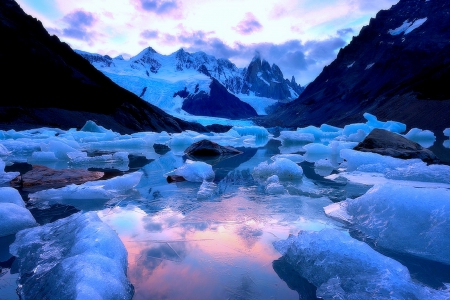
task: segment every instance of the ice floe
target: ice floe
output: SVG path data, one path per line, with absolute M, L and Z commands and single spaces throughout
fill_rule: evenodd
M 79 213 L 52 223 L 21 231 L 16 236 L 16 240 L 10 247 L 10 251 L 16 258 L 20 274 L 18 293 L 22 299 L 131 299 L 133 295 L 133 288 L 126 276 L 127 266 L 127 251 L 116 233 L 107 225 L 100 220 L 95 212 Z

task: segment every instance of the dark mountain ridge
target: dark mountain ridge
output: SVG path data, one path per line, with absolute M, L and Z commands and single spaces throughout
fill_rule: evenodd
M 352 122 L 364 121 L 363 112 L 370 112 L 382 120 L 394 120 L 406 123 L 408 126 L 434 130 L 440 130 L 450 127 L 450 88 L 448 84 L 450 77 L 450 2 L 445 0 L 402 0 L 389 9 L 378 12 L 375 18 L 371 19 L 369 25 L 363 27 L 359 35 L 353 38 L 350 44 L 340 50 L 336 59 L 313 81 L 297 99 L 276 109 L 269 117 L 257 119 L 262 125 L 275 126 L 297 127 L 327 123 L 340 126 Z
M 66 44 L 62 42 L 55 36 L 50 36 L 38 20 L 24 13 L 18 4 L 12 0 L 2 0 L 0 4 L 0 34 L 4 42 L 0 50 L 0 68 L 4 76 L 1 84 L 3 96 L 0 101 L 0 129 L 29 129 L 44 126 L 65 129 L 74 127 L 81 128 L 87 120 L 95 120 L 98 124 L 122 133 L 129 133 L 139 131 L 159 131 L 178 132 L 188 129 L 199 131 L 207 131 L 203 126 L 174 118 L 158 108 L 142 100 L 137 96 L 118 86 L 96 69 L 87 61 L 77 54 Z

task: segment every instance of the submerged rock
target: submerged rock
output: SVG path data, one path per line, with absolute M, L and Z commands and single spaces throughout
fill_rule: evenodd
M 432 151 L 424 148 L 417 143 L 409 140 L 403 136 L 381 129 L 373 129 L 369 135 L 353 149 L 363 152 L 370 152 L 402 159 L 407 159 L 418 158 L 427 163 L 439 163 L 440 161 Z
M 184 152 L 188 156 L 213 156 L 230 155 L 234 155 L 241 154 L 242 152 L 232 147 L 226 146 L 222 146 L 214 142 L 204 139 L 197 142 L 188 147 Z
M 57 170 L 42 166 L 33 166 L 33 169 L 22 175 L 20 175 L 11 181 L 11 185 L 14 187 L 21 187 L 26 191 L 34 191 L 52 188 L 57 188 L 72 184 L 81 184 L 90 181 L 98 180 L 104 176 L 104 172 L 96 172 L 79 169 L 71 169 Z

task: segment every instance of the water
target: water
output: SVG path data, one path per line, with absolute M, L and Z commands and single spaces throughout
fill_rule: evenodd
M 112 202 L 62 203 L 43 208 L 39 207 L 29 207 L 39 224 L 51 222 L 81 210 L 93 210 L 98 212 L 99 217 L 116 231 L 128 251 L 128 276 L 135 289 L 134 299 L 315 299 L 315 288 L 287 264 L 273 246 L 272 242 L 285 239 L 290 235 L 297 235 L 300 230 L 317 231 L 328 227 L 348 232 L 345 226 L 327 217 L 322 209 L 331 203 L 363 195 L 371 186 L 329 180 L 315 171 L 313 163 L 308 162 L 300 163 L 305 173 L 301 181 L 287 184 L 288 195 L 268 195 L 252 177 L 249 172 L 260 163 L 279 153 L 280 141 L 271 140 L 265 146 L 257 148 L 239 148 L 243 154 L 221 161 L 210 161 L 216 174 L 214 182 L 217 186 L 214 195 L 207 199 L 198 200 L 196 195 L 201 183 L 184 182 L 168 184 L 163 174 L 171 170 L 181 157 L 169 152 L 155 159 L 134 159 L 132 171 L 141 170 L 144 174 L 141 181 L 135 190 Z M 413 279 L 435 288 L 442 288 L 442 282 L 450 282 L 450 270 L 447 266 L 388 252 L 371 245 L 377 250 L 400 261 L 410 269 Z M 0 242 L 1 261 L 12 260 L 8 264 L 4 263 L 0 279 L 0 299 L 17 299 L 12 283 L 17 277 L 13 260 L 5 250 L 14 240 L 2 238 Z M 449 149 L 436 145 L 437 153 L 447 161 Z M 352 233 L 354 237 L 363 240 L 364 238 Z M 23 197 L 27 200 L 27 193 L 22 192 Z M 27 168 L 21 163 L 17 168 Z

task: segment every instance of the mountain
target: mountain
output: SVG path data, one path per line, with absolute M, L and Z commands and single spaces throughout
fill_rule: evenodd
M 50 36 L 38 20 L 26 14 L 14 0 L 2 0 L 0 4 L 0 35 L 3 42 L 0 48 L 0 68 L 3 74 L 1 85 L 2 96 L 0 102 L 0 129 L 11 129 L 22 130 L 45 126 L 65 129 L 82 127 L 87 120 L 93 120 L 98 124 L 121 133 L 129 133 L 139 131 L 159 131 L 178 132 L 188 129 L 200 131 L 207 131 L 203 126 L 187 122 L 173 117 L 117 85 L 72 50 L 67 44 L 63 43 L 55 36 Z
M 274 64 L 270 65 L 266 60 L 261 60 L 260 56 L 256 55 L 246 69 L 244 69 L 244 73 L 243 86 L 241 92 L 244 94 L 248 94 L 252 92 L 257 96 L 270 98 L 280 100 L 291 100 L 299 95 L 303 92 L 304 88 L 297 84 L 294 77 L 292 77 L 291 81 L 284 79 L 283 74 L 278 66 Z
M 358 36 L 353 38 L 349 45 L 340 50 L 336 58 L 329 66 L 325 67 L 321 73 L 296 100 L 277 108 L 273 115 L 258 121 L 267 126 L 277 125 L 291 127 L 297 127 L 327 123 L 334 125 L 341 125 L 353 122 L 363 121 L 363 112 L 369 112 L 381 119 L 402 121 L 409 126 L 439 131 L 450 126 L 450 48 L 450 2 L 446 0 L 401 0 L 388 10 L 383 10 L 377 13 L 376 18 L 371 19 L 369 25 L 363 27 Z
M 153 48 L 148 47 L 135 56 L 127 60 L 80 51 L 76 51 L 116 83 L 151 103 L 172 114 L 183 116 L 183 111 L 196 115 L 223 117 L 234 119 L 253 117 L 259 114 L 265 114 L 264 107 L 276 104 L 279 100 L 290 101 L 296 98 L 304 89 L 296 83 L 294 77 L 291 81 L 284 79 L 280 68 L 274 64 L 270 66 L 268 62 L 256 56 L 247 68 L 240 69 L 228 60 L 216 58 L 203 52 L 189 53 L 181 49 L 169 55 L 158 54 Z M 199 99 L 209 99 L 205 102 L 199 102 Z M 196 106 L 208 103 L 201 108 Z

